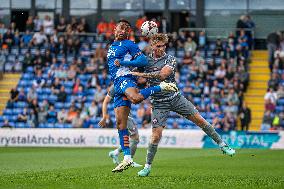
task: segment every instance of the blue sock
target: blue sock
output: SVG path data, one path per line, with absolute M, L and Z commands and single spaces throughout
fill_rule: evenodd
M 130 155 L 129 139 L 129 136 L 128 129 L 124 129 L 122 130 L 118 130 L 120 142 L 121 148 L 125 156 L 126 155 Z
M 159 86 L 154 86 L 152 87 L 151 87 L 140 90 L 140 95 L 141 93 L 144 97 L 144 99 L 146 99 L 153 94 L 157 92 L 161 92 L 161 87 Z

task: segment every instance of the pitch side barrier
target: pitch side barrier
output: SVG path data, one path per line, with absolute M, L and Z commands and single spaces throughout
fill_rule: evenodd
M 120 145 L 117 133 L 117 130 L 113 129 L 12 129 L 4 128 L 0 130 L 0 146 L 3 147 L 74 147 L 112 147 Z M 238 148 L 250 148 L 273 149 L 284 149 L 284 132 L 241 132 L 232 131 L 230 132 L 226 132 L 220 133 L 222 137 L 231 147 Z M 161 140 L 159 147 L 168 148 L 216 148 L 217 146 L 211 139 L 200 130 L 185 130 L 179 129 L 177 130 L 164 130 L 162 141 Z M 151 129 L 146 129 L 144 130 L 139 130 L 140 140 L 139 147 L 147 148 L 151 133 Z

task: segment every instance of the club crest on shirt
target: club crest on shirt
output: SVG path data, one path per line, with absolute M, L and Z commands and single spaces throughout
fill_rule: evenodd
M 152 121 L 153 125 L 154 124 L 158 123 L 158 121 L 155 117 Z

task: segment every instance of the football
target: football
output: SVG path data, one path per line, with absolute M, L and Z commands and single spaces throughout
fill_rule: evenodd
M 141 29 L 141 33 L 143 36 L 150 37 L 155 34 L 158 33 L 158 28 L 157 24 L 153 21 L 146 21 L 142 24 Z

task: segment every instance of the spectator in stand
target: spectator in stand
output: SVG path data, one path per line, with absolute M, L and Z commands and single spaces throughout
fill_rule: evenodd
M 76 76 L 77 72 L 77 68 L 76 64 L 71 64 L 69 70 L 67 72 L 67 79 L 70 80 L 74 80 Z
M 57 122 L 60 123 L 66 123 L 68 116 L 68 114 L 64 108 L 63 108 L 58 112 L 57 117 Z
M 244 101 L 242 105 L 242 106 L 239 112 L 239 116 L 241 121 L 241 130 L 246 131 L 250 130 L 249 129 L 249 125 L 251 121 L 251 112 L 250 107 L 249 109 Z
M 276 104 L 277 95 L 276 94 L 272 88 L 269 88 L 267 91 L 267 92 L 264 97 L 265 102 L 266 101 L 270 100 L 271 103 Z
M 21 39 L 24 44 L 26 47 L 29 46 L 30 43 L 32 39 L 32 34 L 30 34 L 30 30 L 26 30 L 25 34 L 23 35 Z
M 61 16 L 59 20 L 59 22 L 56 28 L 58 32 L 65 32 L 66 30 L 67 25 L 65 19 L 65 17 Z
M 145 37 L 141 36 L 140 35 L 139 40 L 138 44 L 137 44 L 140 50 L 143 51 L 147 49 L 145 48 L 147 48 L 149 44 L 148 43 L 145 39 Z
M 9 122 L 9 120 L 5 119 L 3 124 L 2 127 L 3 128 L 13 128 L 13 127 Z
M 223 121 L 224 124 L 223 129 L 224 131 L 235 130 L 236 128 L 236 120 L 234 116 L 230 113 L 226 113 Z
M 44 99 L 42 103 L 40 104 L 40 108 L 41 108 L 45 109 L 43 110 L 47 112 L 49 109 L 50 104 L 49 103 L 47 99 Z
M 94 55 L 91 55 L 91 59 L 90 60 L 86 65 L 86 73 L 89 74 L 96 73 L 98 70 L 98 65 L 96 61 L 95 63 L 95 60 L 93 56 Z
M 57 94 L 58 94 L 62 85 L 61 86 L 60 79 L 56 77 L 53 83 L 52 84 L 51 89 L 52 93 L 56 95 Z
M 57 101 L 60 102 L 66 102 L 67 96 L 67 94 L 65 90 L 65 87 L 62 85 L 60 88 L 60 89 L 57 95 Z
M 36 32 L 33 36 L 33 43 L 38 46 L 41 46 L 44 42 L 48 40 L 47 37 L 44 32 L 43 28 L 41 28 L 39 32 Z
M 116 21 L 115 23 L 114 19 L 111 19 L 109 23 L 107 23 L 106 36 L 107 39 L 111 39 L 109 38 L 113 37 L 114 33 L 115 25 L 116 27 Z
M 85 33 L 89 32 L 89 26 L 87 22 L 86 23 L 86 18 L 82 17 L 80 20 L 80 22 L 77 27 L 77 32 L 80 33 Z
M 72 104 L 69 109 L 68 113 L 67 120 L 68 123 L 72 123 L 72 120 L 77 116 L 78 112 L 77 112 L 74 104 Z
M 7 108 L 13 108 L 14 105 L 15 104 L 13 103 L 18 101 L 19 93 L 19 92 L 15 87 L 11 89 L 10 92 L 10 98 L 7 103 Z
M 102 88 L 106 88 L 110 85 L 111 81 L 110 77 L 108 76 L 110 75 L 108 75 L 106 70 L 105 69 L 102 73 L 102 76 L 99 81 L 100 85 Z
M 270 110 L 268 111 L 274 112 L 276 107 L 276 104 L 271 101 L 271 99 L 267 99 L 266 101 L 265 99 L 265 110 Z
M 45 110 L 45 109 L 42 105 L 39 109 L 38 116 L 38 122 L 39 124 L 43 124 L 46 123 L 47 119 L 46 120 L 48 112 L 49 111 Z
M 188 51 L 186 51 L 183 58 L 182 63 L 184 65 L 191 65 L 193 60 L 192 61 L 192 56 L 190 52 Z
M 72 127 L 75 128 L 81 128 L 83 124 L 83 120 L 80 118 L 80 114 L 78 112 L 77 114 L 72 120 Z
M 190 52 L 191 55 L 194 55 L 196 50 L 197 46 L 195 42 L 191 37 L 188 37 L 186 42 L 184 44 L 184 49 L 186 52 Z
M 24 108 L 22 112 L 18 114 L 17 119 L 18 122 L 22 122 L 26 123 L 28 119 L 28 112 L 27 108 Z
M 140 31 L 142 25 L 146 20 L 147 22 L 147 18 L 144 14 L 144 16 L 139 16 L 139 17 L 136 21 L 135 26 L 137 31 Z
M 270 33 L 267 38 L 267 42 L 268 56 L 269 66 L 271 70 L 273 66 L 272 66 L 274 62 L 274 53 L 279 46 L 280 39 L 281 37 L 281 33 L 279 32 L 272 32 L 274 33 Z
M 232 104 L 238 106 L 239 104 L 239 100 L 238 95 L 234 89 L 235 88 L 231 88 L 229 91 L 229 93 L 227 97 L 227 102 L 232 102 Z
M 31 16 L 29 16 L 26 22 L 26 30 L 30 31 L 34 31 L 35 23 L 34 25 L 33 17 Z
M 199 34 L 198 38 L 198 42 L 199 48 L 202 48 L 200 49 L 205 48 L 205 46 L 207 42 L 205 31 L 201 31 Z
M 281 86 L 281 84 L 278 88 L 277 93 L 276 91 L 277 99 L 277 100 L 282 99 L 284 99 L 284 86 Z
M 77 68 L 76 72 L 79 74 L 85 74 L 87 70 L 86 69 L 86 64 L 82 61 L 81 57 L 79 60 L 78 58 L 77 65 L 76 64 Z
M 224 65 L 219 66 L 217 69 L 216 69 L 214 74 L 218 82 L 223 83 L 226 75 L 226 69 Z
M 99 83 L 99 79 L 97 74 L 95 73 L 93 73 L 92 76 L 88 81 L 88 88 L 96 88 Z
M 92 101 L 91 105 L 88 107 L 87 108 L 88 113 L 90 117 L 95 118 L 98 114 L 98 107 L 96 101 Z
M 28 121 L 27 121 L 29 126 L 32 128 L 37 128 L 38 126 L 38 113 L 33 110 L 35 109 L 31 109 L 29 114 L 28 117 Z
M 83 92 L 83 87 L 81 84 L 78 89 L 78 91 L 75 95 L 75 102 L 80 103 L 84 103 L 86 100 L 86 95 L 84 91 Z
M 105 95 L 103 90 L 102 90 L 101 86 L 98 85 L 97 88 L 97 90 L 94 96 L 94 101 L 97 103 L 102 103 L 104 99 Z
M 21 88 L 18 96 L 18 101 L 22 101 L 23 102 L 27 101 L 27 99 L 26 95 L 24 91 L 24 88 Z
M 100 35 L 104 34 L 103 35 L 107 32 L 108 27 L 108 23 L 102 18 L 100 22 L 98 23 L 97 28 L 97 33 Z
M 43 23 L 42 19 L 39 19 L 39 16 L 35 16 L 34 21 L 33 19 L 34 25 L 34 30 L 35 32 L 39 32 L 41 29 L 43 25 Z
M 39 107 L 37 99 L 33 99 L 35 100 L 31 100 L 33 101 L 30 103 L 28 107 L 31 109 L 31 113 L 33 110 L 34 118 L 32 117 L 36 127 L 38 122 L 38 117 Z
M 27 101 L 28 103 L 32 103 L 33 100 L 37 99 L 36 87 L 34 86 L 32 86 L 29 90 L 27 96 Z
M 76 78 L 76 80 L 73 86 L 73 94 L 77 94 L 79 90 L 80 85 L 81 87 L 81 82 L 80 78 Z
M 42 88 L 45 84 L 45 80 L 43 76 L 42 75 L 42 71 L 40 70 L 38 70 L 35 78 L 32 83 L 34 84 L 32 85 L 36 88 Z
M 7 29 L 7 31 L 3 36 L 3 44 L 8 45 L 6 46 L 10 49 L 12 46 L 14 42 L 14 35 L 11 31 L 11 29 Z
M 0 37 L 2 35 L 3 36 L 7 31 L 7 27 L 6 29 L 5 24 L 0 22 Z
M 76 32 L 77 31 L 78 23 L 76 17 L 72 17 L 71 20 L 71 28 L 73 32 Z
M 56 123 L 57 121 L 57 114 L 55 110 L 54 111 L 54 107 L 55 106 L 51 105 L 50 104 L 49 109 L 47 113 L 47 117 L 45 118 L 47 118 L 47 122 L 50 123 Z
M 273 89 L 274 91 L 277 90 L 279 82 L 279 79 L 277 73 L 272 73 L 270 80 L 268 82 L 268 87 Z

